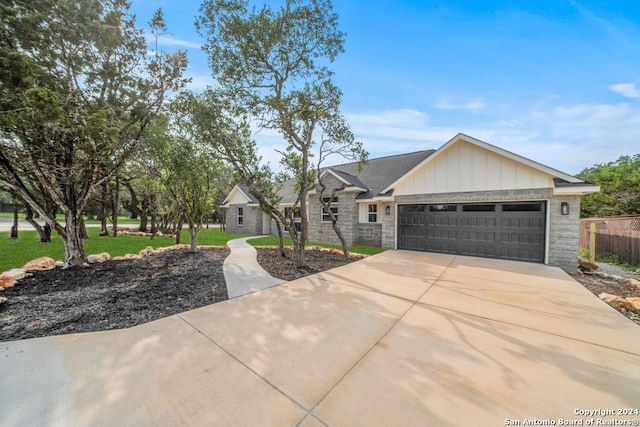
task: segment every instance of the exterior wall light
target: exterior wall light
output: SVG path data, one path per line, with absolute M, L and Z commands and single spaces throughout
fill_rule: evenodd
M 385 209 L 385 213 L 386 215 L 390 215 L 391 211 L 391 209 L 389 205 L 387 205 Z
M 569 204 L 566 202 L 562 202 L 561 205 L 561 215 L 569 215 Z

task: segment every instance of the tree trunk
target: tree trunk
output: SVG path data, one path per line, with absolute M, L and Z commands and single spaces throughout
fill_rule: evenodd
M 64 234 L 62 234 L 65 250 L 65 255 L 64 268 L 85 265 L 86 263 L 86 259 L 84 253 L 83 243 L 81 238 L 83 225 L 81 214 L 70 213 L 66 215 Z
M 191 252 L 195 252 L 197 251 L 198 241 L 198 235 L 201 227 L 195 224 L 189 224 L 190 243 L 190 247 L 189 251 Z
M 285 258 L 286 254 L 284 248 L 284 237 L 282 227 L 282 225 L 276 216 L 272 216 L 276 225 L 278 235 L 279 239 L 279 251 L 281 256 Z
M 148 197 L 145 196 L 142 201 L 141 203 L 140 218 L 140 223 L 138 231 L 145 232 L 147 231 L 148 220 L 149 210 L 149 202 Z
M 105 181 L 101 186 L 101 229 L 100 236 L 108 236 L 109 232 L 107 228 L 107 184 Z
M 26 215 L 25 220 L 31 224 L 35 228 L 39 235 L 40 241 L 42 243 L 47 243 L 51 242 L 51 235 L 52 229 L 50 225 L 46 223 L 42 226 L 34 220 L 34 214 L 30 205 L 26 205 Z M 51 213 L 50 213 L 52 217 L 55 217 L 55 208 Z
M 118 174 L 115 177 L 115 186 L 114 190 L 112 194 L 112 219 L 113 233 L 113 237 L 117 237 L 118 233 L 118 225 L 119 203 L 119 199 L 120 184 Z
M 131 198 L 130 202 L 129 209 L 131 213 L 130 215 L 130 219 L 137 219 L 141 212 L 138 207 L 138 203 L 137 195 L 134 190 L 131 184 L 131 179 L 124 182 L 125 187 L 128 189 Z
M 182 243 L 181 237 L 181 233 L 182 227 L 183 226 L 182 221 L 179 221 L 179 222 L 176 227 L 175 236 L 175 244 L 177 245 Z
M 88 234 L 85 222 L 82 216 L 83 215 L 80 215 L 79 220 L 80 238 L 82 239 L 86 239 L 89 237 Z
M 349 259 L 349 253 L 347 244 L 342 232 L 337 222 L 337 218 L 331 209 L 331 205 L 335 196 L 336 190 L 334 189 L 329 197 L 329 202 L 325 201 L 324 192 L 327 189 L 322 180 L 319 180 L 319 184 L 320 190 L 318 196 L 320 203 L 325 212 L 329 215 L 332 225 L 333 230 L 340 241 L 345 259 Z
M 13 209 L 13 226 L 11 227 L 10 238 L 14 240 L 18 239 L 18 223 L 19 219 L 18 215 L 19 213 L 19 209 L 18 205 L 14 200 Z

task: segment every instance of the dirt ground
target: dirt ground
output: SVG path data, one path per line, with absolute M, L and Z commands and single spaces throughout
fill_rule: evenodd
M 138 259 L 107 262 L 84 267 L 36 272 L 0 294 L 9 300 L 0 306 L 0 341 L 4 341 L 64 334 L 126 328 L 228 299 L 222 268 L 223 262 L 229 253 L 227 248 L 207 248 L 193 254 L 181 249 Z M 361 257 L 353 257 L 347 260 L 340 254 L 312 249 L 306 252 L 307 267 L 297 268 L 290 249 L 284 259 L 275 248 L 258 248 L 258 262 L 273 276 L 287 281 L 356 261 Z M 640 296 L 640 289 L 614 280 L 576 273 L 572 276 L 596 295 L 605 292 L 623 297 Z M 622 312 L 626 316 L 640 325 L 640 315 Z
M 613 295 L 617 295 L 623 298 L 632 297 L 640 297 L 640 288 L 633 285 L 628 284 L 621 281 L 609 278 L 605 278 L 594 275 L 575 272 L 577 273 L 570 274 L 574 279 L 590 290 L 596 297 L 602 293 L 607 293 Z M 640 314 L 629 310 L 624 310 L 617 307 L 613 307 L 626 317 L 640 326 Z M 640 275 L 636 278 L 640 281 Z
M 7 302 L 0 305 L 0 341 L 4 341 L 73 333 L 110 330 L 130 327 L 228 299 L 222 266 L 230 251 L 225 248 L 209 248 L 193 253 L 182 250 L 166 252 L 139 259 L 106 262 L 83 267 L 34 272 L 32 276 L 22 279 L 13 287 L 0 292 L 0 296 L 7 297 Z M 260 261 L 274 276 L 289 280 L 339 266 L 347 262 L 343 256 L 317 250 L 308 250 L 306 258 L 308 266 L 300 270 L 290 258 L 282 258 L 276 250 L 259 249 Z

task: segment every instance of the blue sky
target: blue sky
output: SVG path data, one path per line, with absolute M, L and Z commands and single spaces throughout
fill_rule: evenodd
M 573 175 L 586 167 L 640 152 L 640 2 L 626 1 L 547 0 L 523 1 L 458 0 L 454 1 L 370 0 L 366 1 L 334 0 L 340 28 L 346 35 L 345 51 L 333 65 L 335 83 L 343 92 L 343 110 L 356 136 L 370 153 L 371 158 L 438 147 L 461 132 Z M 188 74 L 193 80 L 190 88 L 197 91 L 212 83 L 206 57 L 199 49 L 202 40 L 192 26 L 200 5 L 200 1 L 133 0 L 133 12 L 138 16 L 138 26 L 146 25 L 156 8 L 162 6 L 171 35 L 162 40 L 163 50 L 186 49 L 190 60 Z M 274 149 L 282 146 L 281 138 L 273 132 L 262 132 L 256 135 L 263 158 L 275 165 L 278 156 Z

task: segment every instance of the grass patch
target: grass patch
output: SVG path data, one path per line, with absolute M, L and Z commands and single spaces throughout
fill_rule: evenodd
M 140 221 L 139 219 L 132 219 L 127 216 L 118 216 L 118 225 L 129 225 L 134 224 L 139 225 Z M 9 212 L 0 212 L 0 218 L 13 220 L 13 213 Z M 59 222 L 64 225 L 65 219 L 64 214 L 57 214 L 55 219 Z M 99 220 L 91 220 L 85 219 L 85 224 L 99 224 L 102 222 Z M 26 213 L 20 212 L 18 216 L 20 220 L 24 220 L 26 217 Z M 36 218 L 37 222 L 41 222 L 41 218 Z M 109 227 L 112 225 L 108 222 Z
M 20 268 L 29 261 L 39 257 L 46 256 L 58 260 L 64 260 L 64 248 L 62 240 L 57 234 L 52 233 L 52 243 L 41 243 L 36 231 L 20 231 L 18 240 L 10 240 L 8 232 L 0 232 L 0 273 L 13 268 Z M 107 252 L 113 256 L 120 256 L 129 253 L 135 254 L 148 246 L 155 248 L 174 245 L 174 239 L 167 237 L 157 237 L 152 240 L 148 237 L 121 235 L 115 238 L 111 236 L 99 236 L 100 228 L 88 228 L 89 238 L 83 241 L 86 255 Z M 203 229 L 199 234 L 198 245 L 224 246 L 229 240 L 244 236 L 222 232 L 218 229 Z M 190 240 L 188 230 L 182 230 L 182 242 L 188 244 Z
M 383 248 L 377 246 L 361 245 L 356 245 L 349 248 L 349 252 L 368 255 L 372 255 L 383 252 Z M 279 240 L 278 236 L 268 236 L 249 240 L 247 242 L 253 246 L 279 246 Z M 342 249 L 341 245 L 312 242 L 307 242 L 307 247 L 314 246 L 341 250 Z M 284 241 L 285 247 L 292 247 L 292 243 L 290 237 L 285 237 Z
M 619 255 L 604 254 L 606 255 L 596 255 L 595 260 L 597 262 L 605 263 L 615 265 L 625 270 L 633 272 L 637 270 L 639 266 L 633 265 L 619 259 Z M 579 257 L 588 261 L 590 254 L 588 249 L 579 249 Z
M 596 261 L 615 265 L 623 269 L 628 271 L 635 272 L 638 268 L 638 266 L 635 266 L 628 263 L 619 259 L 618 255 L 602 255 L 600 256 L 596 256 Z

